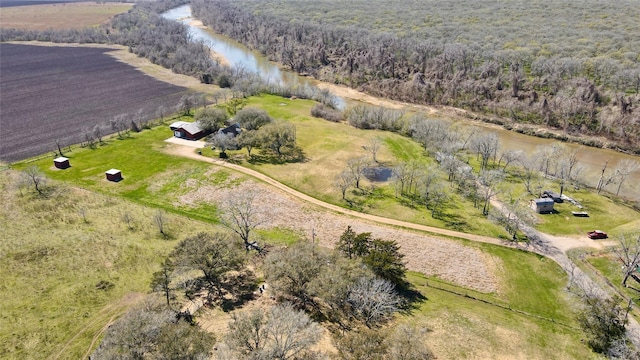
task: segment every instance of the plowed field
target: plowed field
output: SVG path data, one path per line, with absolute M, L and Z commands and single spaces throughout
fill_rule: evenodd
M 10 44 L 0 44 L 0 161 L 10 162 L 41 154 L 54 149 L 55 140 L 59 139 L 64 144 L 81 143 L 83 129 L 91 129 L 97 124 L 104 124 L 108 129 L 109 121 L 115 116 L 121 114 L 135 115 L 142 108 L 145 117 L 152 118 L 159 106 L 173 107 L 188 89 L 156 80 L 115 59 L 107 54 L 113 50 L 106 48 L 50 47 Z

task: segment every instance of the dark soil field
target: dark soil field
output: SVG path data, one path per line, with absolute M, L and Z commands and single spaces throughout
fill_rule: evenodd
M 0 161 L 9 162 L 23 159 L 52 151 L 55 147 L 56 138 L 66 145 L 82 142 L 83 129 L 93 129 L 96 124 L 103 124 L 108 130 L 110 120 L 121 114 L 135 115 L 141 108 L 146 118 L 154 117 L 158 107 L 162 105 L 168 108 L 175 106 L 188 89 L 156 80 L 109 56 L 111 49 L 0 44 Z

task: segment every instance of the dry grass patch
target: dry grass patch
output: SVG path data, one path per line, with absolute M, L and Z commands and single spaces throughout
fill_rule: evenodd
M 125 12 L 131 8 L 134 4 L 116 3 L 66 3 L 4 7 L 0 13 L 0 28 L 13 28 L 25 30 L 70 29 L 77 29 L 99 25 L 105 23 L 112 17 L 117 14 Z

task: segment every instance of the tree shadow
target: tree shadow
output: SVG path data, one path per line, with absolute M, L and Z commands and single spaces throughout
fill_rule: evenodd
M 259 165 L 264 164 L 280 165 L 288 163 L 294 163 L 307 162 L 309 159 L 301 148 L 295 147 L 288 150 L 280 154 L 270 151 L 259 154 L 252 154 L 247 161 L 251 164 Z
M 405 300 L 400 307 L 400 312 L 404 315 L 410 315 L 412 311 L 419 309 L 420 305 L 427 301 L 428 297 L 423 294 L 418 290 L 411 286 L 405 286 L 405 287 L 398 289 L 398 294 Z

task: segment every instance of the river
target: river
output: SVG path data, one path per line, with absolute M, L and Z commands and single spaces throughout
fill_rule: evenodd
M 269 81 L 296 86 L 319 86 L 330 89 L 333 85 L 321 83 L 311 78 L 298 75 L 290 71 L 284 70 L 257 52 L 249 49 L 245 46 L 230 38 L 203 27 L 191 15 L 191 9 L 189 5 L 184 5 L 163 13 L 162 17 L 182 22 L 188 26 L 194 39 L 202 41 L 206 44 L 230 66 L 242 66 L 247 70 L 258 74 Z M 603 165 L 608 162 L 607 169 L 609 174 L 623 158 L 640 162 L 640 158 L 611 150 L 594 148 L 568 143 L 564 143 L 569 152 L 577 150 L 579 164 L 582 168 L 580 175 L 581 181 L 591 186 L 595 186 L 599 178 Z M 497 134 L 500 140 L 501 150 L 521 150 L 526 154 L 531 155 L 539 146 L 549 146 L 560 141 L 520 134 L 497 127 L 469 121 L 465 124 L 484 131 L 489 129 Z M 635 201 L 640 201 L 640 170 L 628 177 L 619 194 Z M 345 100 L 349 102 L 362 99 L 362 94 L 351 98 L 349 94 L 358 93 L 351 91 L 340 92 L 341 104 Z M 616 187 L 612 185 L 606 189 L 615 192 Z

